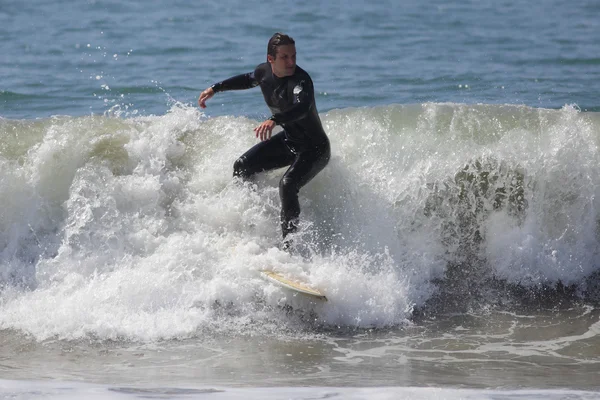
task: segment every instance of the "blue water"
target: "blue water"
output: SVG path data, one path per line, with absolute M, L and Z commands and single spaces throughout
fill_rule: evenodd
M 472 398 L 594 398 L 600 364 L 600 35 L 599 1 L 407 1 L 253 2 L 0 0 L 0 396 L 67 399 L 72 397 L 127 398 L 142 395 L 176 398 L 211 395 L 223 397 Z M 300 191 L 301 225 L 294 255 L 280 250 L 278 182 L 283 171 L 262 174 L 243 186 L 232 181 L 232 163 L 256 141 L 252 130 L 269 112 L 258 89 L 217 94 L 203 111 L 196 106 L 199 93 L 212 83 L 251 70 L 265 59 L 267 40 L 277 30 L 295 37 L 299 63 L 314 79 L 319 112 L 333 149 L 330 164 Z M 258 272 L 267 266 L 322 290 L 330 301 L 318 303 L 264 281 Z
M 137 1 L 85 1 L 79 2 L 34 0 L 27 2 L 4 0 L 0 8 L 0 38 L 3 44 L 3 56 L 0 60 L 0 115 L 5 118 L 36 118 L 59 114 L 72 116 L 102 113 L 114 107 L 131 112 L 160 115 L 167 112 L 170 101 L 194 104 L 200 91 L 217 80 L 248 71 L 265 59 L 266 43 L 273 31 L 284 31 L 297 39 L 298 63 L 312 75 L 318 92 L 318 107 L 322 111 L 338 108 L 429 102 L 524 104 L 534 107 L 559 108 L 566 104 L 575 104 L 583 110 L 599 110 L 598 94 L 600 87 L 600 4 L 594 0 L 571 2 L 552 0 L 537 4 L 520 1 L 409 1 L 403 2 L 379 1 L 374 3 L 337 1 L 320 4 L 309 2 L 280 2 L 273 4 L 250 1 L 189 2 Z M 266 110 L 258 93 L 248 92 L 224 96 L 208 112 L 212 115 L 230 114 L 265 115 Z

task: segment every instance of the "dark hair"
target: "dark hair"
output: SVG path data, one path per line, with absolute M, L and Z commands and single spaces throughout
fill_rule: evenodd
M 295 43 L 294 39 L 287 35 L 282 33 L 277 32 L 270 39 L 268 43 L 267 54 L 272 56 L 272 57 L 276 58 L 277 50 L 278 47 L 284 45 L 294 45 Z

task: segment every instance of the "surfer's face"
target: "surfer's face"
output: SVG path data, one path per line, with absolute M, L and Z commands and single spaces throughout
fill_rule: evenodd
M 273 73 L 278 77 L 284 77 L 293 75 L 295 71 L 296 65 L 296 50 L 295 45 L 292 44 L 288 45 L 282 45 L 277 47 L 276 58 L 269 55 L 267 56 L 267 60 L 271 65 Z

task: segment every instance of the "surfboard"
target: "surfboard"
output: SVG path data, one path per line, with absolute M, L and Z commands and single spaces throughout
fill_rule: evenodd
M 268 270 L 262 270 L 261 273 L 263 277 L 276 284 L 280 286 L 291 290 L 295 292 L 305 294 L 303 295 L 311 296 L 320 300 L 328 301 L 327 300 L 326 296 L 318 290 L 311 288 L 304 284 L 295 280 L 287 278 L 280 273 Z

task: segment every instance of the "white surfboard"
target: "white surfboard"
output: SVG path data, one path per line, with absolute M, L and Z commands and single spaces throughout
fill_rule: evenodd
M 261 275 L 270 281 L 280 286 L 305 295 L 311 296 L 320 300 L 328 301 L 326 297 L 323 293 L 318 290 L 311 288 L 304 284 L 295 280 L 285 277 L 280 273 L 268 270 L 261 270 Z

